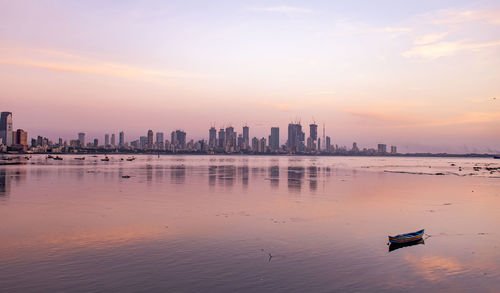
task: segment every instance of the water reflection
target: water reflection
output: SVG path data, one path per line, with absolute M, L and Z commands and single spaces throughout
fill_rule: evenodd
M 4 169 L 0 169 L 0 197 L 7 196 L 10 194 L 11 181 L 10 183 L 10 176 L 8 176 L 6 170 Z
M 170 172 L 171 182 L 175 184 L 182 184 L 185 182 L 186 172 L 186 167 L 183 165 L 177 165 L 175 166 L 171 166 L 170 168 Z
M 301 166 L 295 166 L 297 167 L 290 166 L 292 167 L 288 167 L 288 173 L 287 171 L 288 177 L 288 189 L 291 191 L 300 192 L 302 183 L 302 179 L 304 178 L 305 168 Z
M 280 173 L 279 166 L 272 166 L 270 167 L 269 168 L 269 175 L 271 186 L 271 187 L 276 188 L 280 187 L 279 186 L 279 179 Z
M 216 182 L 216 180 L 217 166 L 211 165 L 208 168 L 208 178 L 209 186 L 215 186 Z
M 388 249 L 390 253 L 391 252 L 393 251 L 401 248 L 413 246 L 422 244 L 423 245 L 425 244 L 424 239 L 420 239 L 420 240 L 412 242 L 399 244 L 393 243 L 390 244 Z
M 89 292 L 98 287 L 114 291 L 145 291 L 144 284 L 154 284 L 147 291 L 170 292 L 293 292 L 412 291 L 446 288 L 495 292 L 499 279 L 498 235 L 496 228 L 499 181 L 492 178 L 453 176 L 425 176 L 344 169 L 338 166 L 347 158 L 294 159 L 257 157 L 251 159 L 193 156 L 163 156 L 157 160 L 140 156 L 135 162 L 78 165 L 66 159 L 59 165 L 28 165 L 18 169 L 0 168 L 0 198 L 9 198 L 0 203 L 0 288 L 12 292 L 46 291 L 65 292 L 77 287 Z M 386 235 L 393 231 L 405 231 L 423 225 L 435 235 L 426 244 L 387 254 Z M 167 189 L 183 196 L 164 196 Z M 122 179 L 122 175 L 131 175 L 131 179 Z M 391 246 L 389 251 L 402 248 Z
M 310 166 L 309 168 L 308 166 L 309 185 L 309 187 L 311 191 L 315 191 L 317 188 L 317 187 L 318 167 L 314 166 Z

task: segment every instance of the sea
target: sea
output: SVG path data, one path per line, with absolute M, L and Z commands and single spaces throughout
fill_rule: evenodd
M 43 154 L 19 158 L 21 165 L 0 165 L 0 292 L 424 292 L 500 292 L 500 161 L 492 158 L 268 156 L 224 155 L 108 155 L 109 162 L 102 156 L 61 155 L 62 160 L 54 160 Z M 388 236 L 420 230 L 425 229 L 423 240 L 410 246 L 394 247 L 388 244 Z

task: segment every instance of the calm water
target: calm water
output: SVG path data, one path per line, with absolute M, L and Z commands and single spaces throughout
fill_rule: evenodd
M 206 156 L 138 156 L 136 161 L 126 161 L 127 156 L 110 156 L 110 162 L 102 162 L 100 157 L 87 156 L 84 162 L 65 155 L 62 161 L 47 160 L 44 156 L 34 156 L 26 166 L 0 166 L 0 292 L 82 292 L 97 291 L 130 292 L 148 291 L 167 292 L 340 292 L 367 291 L 420 292 L 424 290 L 458 292 L 500 292 L 500 172 L 483 167 L 498 167 L 500 162 L 492 159 L 416 158 Z M 413 231 L 426 228 L 425 243 L 388 252 L 387 235 Z

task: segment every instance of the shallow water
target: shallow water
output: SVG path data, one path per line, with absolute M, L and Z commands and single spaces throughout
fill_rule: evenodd
M 74 156 L 63 156 L 63 161 L 54 161 L 42 156 L 33 156 L 26 165 L 0 167 L 0 292 L 103 291 L 130 292 L 142 291 L 175 292 L 258 292 L 406 291 L 493 292 L 500 290 L 500 172 L 484 169 L 499 167 L 498 160 L 479 158 L 307 157 L 281 156 L 139 156 L 130 163 L 125 155 L 114 155 L 108 163 L 87 155 L 84 161 L 74 160 Z M 426 228 L 425 243 L 388 252 L 387 235 L 417 231 Z

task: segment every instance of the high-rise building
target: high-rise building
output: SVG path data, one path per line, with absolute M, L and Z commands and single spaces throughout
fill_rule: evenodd
M 143 149 L 147 149 L 148 145 L 148 137 L 146 136 L 140 136 L 139 143 L 140 148 Z
M 304 139 L 305 135 L 302 131 L 302 128 L 300 123 L 290 123 L 288 126 L 288 134 L 287 147 L 289 152 L 295 152 L 302 151 L 304 143 Z
M 249 148 L 250 144 L 249 135 L 249 128 L 248 126 L 244 126 L 243 129 L 243 136 L 244 148 Z
M 149 149 L 153 149 L 153 139 L 154 135 L 152 130 L 148 130 L 147 135 L 147 147 L 145 148 Z
M 209 130 L 209 147 L 211 148 L 215 148 L 216 146 L 216 138 L 217 132 L 215 127 L 211 127 Z
M 271 133 L 269 139 L 269 146 L 272 151 L 276 151 L 279 150 L 280 147 L 279 142 L 279 127 L 271 127 Z
M 261 138 L 258 145 L 258 152 L 261 153 L 265 153 L 267 150 L 266 144 L 266 140 L 265 138 Z
M 116 145 L 116 138 L 114 133 L 112 134 L 111 135 L 111 143 L 110 141 L 111 146 L 115 147 Z
M 124 133 L 122 130 L 119 134 L 119 145 L 120 147 L 124 147 L 125 146 L 125 142 Z
M 332 151 L 331 150 L 331 138 L 328 136 L 326 136 L 325 150 L 328 152 Z
M 220 149 L 224 149 L 225 145 L 225 140 L 226 142 L 225 135 L 225 131 L 222 127 L 219 131 L 218 136 L 219 136 L 218 141 L 218 146 Z
M 156 135 L 156 148 L 159 150 L 164 150 L 164 133 L 162 132 L 157 132 Z
M 391 154 L 396 154 L 397 152 L 397 147 L 395 146 L 391 146 Z
M 254 152 L 258 152 L 259 150 L 259 139 L 255 137 L 252 140 L 252 151 Z
M 110 142 L 110 138 L 109 134 L 105 134 L 105 147 L 109 147 Z
M 81 132 L 79 133 L 78 134 L 78 143 L 79 147 L 85 147 L 85 133 Z
M 13 145 L 16 145 L 26 147 L 28 146 L 28 133 L 22 129 L 17 129 L 17 131 L 13 132 L 12 131 L 13 136 L 12 141 L 13 141 Z
M 387 153 L 387 148 L 386 144 L 378 144 L 377 151 L 379 154 L 383 154 Z
M 2 139 L 2 143 L 7 146 L 11 146 L 13 142 L 12 141 L 12 134 L 13 128 L 12 117 L 12 113 L 10 112 L 1 112 L 0 117 L 0 138 Z
M 236 146 L 236 133 L 234 132 L 234 128 L 231 126 L 230 126 L 225 129 L 225 148 L 230 151 Z
M 352 150 L 351 151 L 355 153 L 358 153 L 359 151 L 359 149 L 356 142 L 353 142 Z
M 93 142 L 93 146 L 97 148 L 99 145 L 98 144 L 98 140 L 96 137 Z
M 186 132 L 180 130 L 176 130 L 175 132 L 176 144 L 176 148 L 182 150 L 186 149 Z
M 310 135 L 308 139 L 307 140 L 307 147 L 308 151 L 316 151 L 316 149 L 320 149 L 317 132 L 318 126 L 318 125 L 314 123 L 309 125 L 310 129 Z M 318 147 L 317 145 L 318 143 Z

